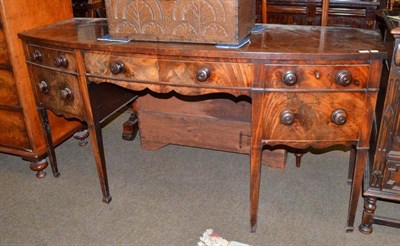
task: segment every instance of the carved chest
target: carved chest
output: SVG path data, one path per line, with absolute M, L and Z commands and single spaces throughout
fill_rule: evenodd
M 255 10 L 256 1 L 240 0 L 216 0 L 212 1 L 202 0 L 105 0 L 110 36 L 120 38 L 126 38 L 134 40 L 163 41 L 191 42 L 196 43 L 225 43 L 234 44 L 238 43 L 251 32 L 256 19 Z

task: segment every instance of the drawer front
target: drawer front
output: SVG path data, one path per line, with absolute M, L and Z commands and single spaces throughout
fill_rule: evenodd
M 250 87 L 252 84 L 254 73 L 253 65 L 249 63 L 230 63 L 208 62 L 195 62 L 189 61 L 169 60 L 145 57 L 111 56 L 105 54 L 93 53 L 85 53 L 86 69 L 90 76 L 112 78 L 140 82 L 149 82 L 182 86 L 224 87 L 228 86 L 233 87 Z M 111 67 L 115 68 L 112 73 Z
M 0 144 L 6 146 L 21 148 L 26 149 L 31 149 L 29 142 L 28 135 L 26 129 L 26 127 L 23 116 L 21 112 L 3 109 L 0 108 Z
M 13 73 L 9 70 L 4 70 L 0 68 L 0 105 L 13 106 L 18 106 L 19 102 L 18 95 L 15 82 L 13 75 Z
M 295 65 L 266 65 L 263 80 L 266 88 L 283 88 L 306 89 L 357 89 L 366 88 L 368 84 L 369 72 L 369 65 L 346 65 L 334 65 L 330 66 L 324 65 L 301 65 L 303 66 Z
M 7 47 L 7 45 L 4 33 L 2 29 L 0 27 L 0 65 L 9 65 L 10 63 L 9 55 Z
M 67 71 L 77 73 L 76 62 L 74 55 L 72 51 L 54 49 L 33 45 L 28 46 L 29 57 L 29 61 L 35 64 L 64 71 Z
M 346 141 L 357 140 L 365 116 L 365 93 L 359 92 L 355 93 L 337 92 L 331 93 L 265 93 L 262 104 L 266 105 L 262 116 L 264 120 L 262 123 L 264 138 L 272 140 L 297 140 L 328 141 L 332 140 L 337 141 Z M 343 118 L 345 118 L 345 123 L 343 124 Z M 334 119 L 339 122 L 335 124 Z
M 48 108 L 52 110 L 57 114 L 61 114 L 67 117 L 76 117 L 80 118 L 83 114 L 83 104 L 77 77 L 73 75 L 39 67 L 32 66 L 33 73 L 36 91 L 40 102 L 44 104 Z

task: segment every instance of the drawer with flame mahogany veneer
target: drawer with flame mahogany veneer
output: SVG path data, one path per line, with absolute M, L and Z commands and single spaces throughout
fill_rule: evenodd
M 29 61 L 33 64 L 50 68 L 57 69 L 61 71 L 72 72 L 76 73 L 77 71 L 75 57 L 71 51 L 62 50 L 58 49 L 46 48 L 40 46 L 32 45 L 28 46 L 29 57 Z
M 115 56 L 93 52 L 89 52 L 84 54 L 87 72 L 90 77 L 122 80 L 155 84 L 163 84 L 179 86 L 202 87 L 209 87 L 216 88 L 220 87 L 241 88 L 249 88 L 252 84 L 254 71 L 252 63 L 234 63 L 207 61 L 202 62 L 196 61 L 159 59 L 154 57 L 138 56 Z
M 363 65 L 302 65 L 296 64 L 292 65 L 284 64 L 278 64 L 276 65 L 271 65 L 265 66 L 263 74 L 263 81 L 265 81 L 265 87 L 270 88 L 283 88 L 306 89 L 354 89 L 366 88 L 369 77 L 369 64 Z
M 50 109 L 52 109 L 55 113 L 71 117 L 76 117 L 81 118 L 83 115 L 83 101 L 80 92 L 77 76 L 72 74 L 59 72 L 59 71 L 32 66 L 32 70 L 34 81 L 39 101 L 44 104 Z

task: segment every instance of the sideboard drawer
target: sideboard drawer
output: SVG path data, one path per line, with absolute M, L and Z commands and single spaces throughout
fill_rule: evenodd
M 89 76 L 123 80 L 138 82 L 148 82 L 158 84 L 179 85 L 197 87 L 195 86 L 210 87 L 251 87 L 254 75 L 253 63 L 206 62 L 199 62 L 183 60 L 175 60 L 159 59 L 152 57 L 111 56 L 106 54 L 96 53 L 85 53 L 86 68 Z
M 319 93 L 314 92 L 312 93 L 265 93 L 263 100 L 265 107 L 262 118 L 264 120 L 262 124 L 265 139 L 277 140 L 281 140 L 334 141 L 357 141 L 364 117 L 365 107 L 365 93 L 360 92 L 352 93 L 341 92 Z
M 263 80 L 266 88 L 280 88 L 313 89 L 354 89 L 366 88 L 367 86 L 369 75 L 369 65 L 357 65 L 355 66 L 347 65 L 288 65 L 266 65 L 263 75 Z
M 63 71 L 67 71 L 77 73 L 76 62 L 74 55 L 71 51 L 48 48 L 34 45 L 29 45 L 28 47 L 29 57 L 29 61 L 34 64 L 36 64 L 40 66 L 44 66 L 49 68 L 56 69 Z
M 79 117 L 83 116 L 83 103 L 79 88 L 77 76 L 66 73 L 64 73 L 53 70 L 32 66 L 34 81 L 39 101 L 51 109 L 57 114 L 61 114 L 67 117 Z

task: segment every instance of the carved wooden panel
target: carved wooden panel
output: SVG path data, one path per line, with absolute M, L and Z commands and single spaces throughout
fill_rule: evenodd
M 379 134 L 379 139 L 377 149 L 375 155 L 374 165 L 371 177 L 371 181 L 370 185 L 374 188 L 381 188 L 386 185 L 384 180 L 388 180 L 389 177 L 383 175 L 387 172 L 388 165 L 387 161 L 388 153 L 392 148 L 396 148 L 397 146 L 393 144 L 393 140 L 396 129 L 396 124 L 398 120 L 397 116 L 399 112 L 398 106 L 400 103 L 400 87 L 398 87 L 399 81 L 398 79 L 390 78 L 388 87 L 386 93 L 386 98 L 385 105 L 381 121 L 381 126 Z
M 387 165 L 387 170 L 385 176 L 384 185 L 383 183 L 383 188 L 391 189 L 395 190 L 400 191 L 400 160 L 396 160 L 394 161 L 389 159 Z
M 138 40 L 167 41 L 197 42 L 208 43 L 237 43 L 250 33 L 255 21 L 255 1 L 241 0 L 217 0 L 213 1 L 201 0 L 105 0 L 110 34 L 114 37 L 120 37 Z

